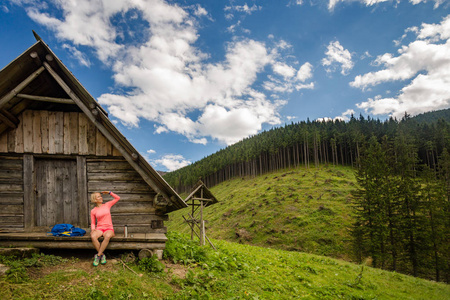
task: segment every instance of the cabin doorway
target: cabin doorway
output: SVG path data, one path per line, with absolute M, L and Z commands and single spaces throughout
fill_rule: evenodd
M 80 222 L 79 215 L 77 173 L 77 161 L 68 159 L 35 159 L 36 180 L 35 195 L 36 211 L 36 226 L 43 226 L 50 227 L 56 224 L 63 223 L 67 223 L 78 226 Z

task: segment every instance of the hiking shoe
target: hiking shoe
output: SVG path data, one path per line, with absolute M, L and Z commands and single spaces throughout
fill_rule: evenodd
M 99 265 L 100 259 L 100 257 L 96 254 L 94 257 L 93 266 L 95 266 L 95 267 Z
M 106 264 L 107 260 L 106 262 L 106 256 L 103 254 L 101 257 L 100 263 L 102 264 Z

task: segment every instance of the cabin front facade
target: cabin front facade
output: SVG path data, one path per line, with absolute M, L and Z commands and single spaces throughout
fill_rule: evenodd
M 0 246 L 22 245 L 52 248 L 91 248 L 89 235 L 82 238 L 61 238 L 49 237 L 45 234 L 54 224 L 67 223 L 86 229 L 90 228 L 91 193 L 106 190 L 117 194 L 122 198 L 111 210 L 116 236 L 108 247 L 114 249 L 164 249 L 166 228 L 164 222 L 170 212 L 188 206 L 179 196 L 134 148 L 110 121 L 105 110 L 88 93 L 41 39 L 37 36 L 38 42 L 0 71 Z M 128 229 L 129 238 L 122 236 L 126 225 Z M 112 200 L 105 196 L 105 201 Z

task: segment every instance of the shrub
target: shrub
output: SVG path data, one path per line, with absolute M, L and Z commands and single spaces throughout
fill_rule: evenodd
M 139 269 L 143 270 L 142 271 L 159 273 L 163 271 L 164 269 L 164 264 L 161 263 L 158 259 L 156 255 L 154 255 L 150 257 L 146 257 L 142 259 L 138 262 Z

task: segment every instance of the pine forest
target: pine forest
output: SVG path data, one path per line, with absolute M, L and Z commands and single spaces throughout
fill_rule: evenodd
M 353 224 L 351 231 L 353 245 L 352 254 L 355 261 L 363 262 L 370 258 L 372 266 L 450 283 L 450 196 L 450 109 L 410 117 L 407 113 L 401 120 L 391 118 L 385 121 L 362 117 L 353 117 L 348 121 L 307 121 L 289 124 L 263 132 L 219 151 L 191 165 L 165 175 L 165 179 L 181 193 L 187 193 L 200 177 L 207 187 L 211 187 L 235 177 L 258 176 L 272 171 L 300 166 L 308 168 L 324 165 L 339 165 L 352 166 L 358 184 L 352 193 Z

